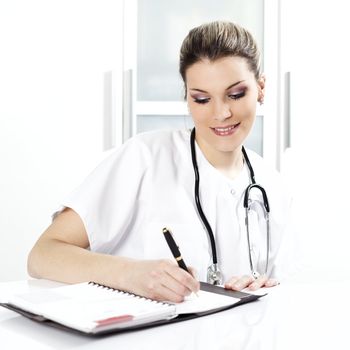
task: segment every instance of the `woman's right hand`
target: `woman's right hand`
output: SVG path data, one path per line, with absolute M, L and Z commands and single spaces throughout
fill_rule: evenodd
M 67 283 L 75 283 L 91 281 L 161 301 L 182 302 L 185 296 L 199 290 L 199 282 L 189 273 L 178 267 L 174 260 L 138 260 L 94 252 L 87 249 L 89 242 L 85 227 L 79 215 L 71 209 L 67 208 L 54 218 L 52 223 L 39 239 L 33 248 L 28 259 L 28 269 L 31 277 L 51 279 Z
M 171 260 L 161 259 L 163 260 L 129 260 L 127 269 L 128 273 L 125 277 L 124 282 L 126 290 L 155 300 L 161 301 L 182 302 L 186 296 L 198 291 L 200 284 L 191 274 L 181 268 Z M 192 274 L 192 269 L 189 270 Z

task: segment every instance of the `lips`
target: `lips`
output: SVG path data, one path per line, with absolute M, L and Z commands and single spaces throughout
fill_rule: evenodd
M 238 123 L 233 125 L 222 127 L 215 127 L 211 128 L 216 135 L 221 136 L 228 136 L 233 134 L 236 130 L 239 127 L 240 123 Z

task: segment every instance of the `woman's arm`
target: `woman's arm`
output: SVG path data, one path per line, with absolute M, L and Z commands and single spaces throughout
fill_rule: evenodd
M 32 277 L 49 279 L 69 283 L 75 283 L 91 281 L 158 300 L 167 300 L 181 303 L 185 296 L 199 289 L 199 283 L 189 273 L 179 268 L 172 260 L 138 260 L 92 252 L 88 250 L 89 244 L 88 237 L 83 223 L 78 214 L 71 209 L 67 208 L 55 218 L 53 222 L 37 241 L 30 253 L 28 259 L 28 272 Z

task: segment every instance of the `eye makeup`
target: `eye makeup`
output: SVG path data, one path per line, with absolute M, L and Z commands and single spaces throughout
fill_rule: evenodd
M 236 89 L 233 91 L 228 92 L 227 96 L 231 99 L 233 100 L 237 100 L 245 96 L 246 94 L 247 89 L 245 86 L 244 88 L 238 89 Z M 201 94 L 190 94 L 190 96 L 193 100 L 196 103 L 201 104 L 205 104 L 209 102 L 211 98 L 210 97 L 204 96 Z
M 244 84 L 243 86 L 243 84 L 239 86 L 236 86 L 228 91 L 228 97 L 234 100 L 237 100 L 245 96 L 248 89 L 248 87 Z
M 227 91 L 227 97 L 233 100 L 237 100 L 245 96 L 248 89 L 248 87 L 244 84 L 240 84 L 244 81 L 240 81 L 228 87 L 226 91 Z M 203 90 L 197 89 L 193 89 L 191 93 L 190 92 L 190 96 L 193 100 L 193 102 L 200 104 L 204 104 L 208 103 L 211 99 L 210 95 L 205 91 Z
M 204 104 L 210 101 L 210 98 L 208 97 L 200 97 L 192 96 L 191 94 L 191 97 L 195 103 L 202 104 Z
M 232 100 L 237 100 L 245 96 L 246 92 L 246 89 L 244 89 L 238 92 L 230 93 L 228 94 L 229 98 L 234 99 Z

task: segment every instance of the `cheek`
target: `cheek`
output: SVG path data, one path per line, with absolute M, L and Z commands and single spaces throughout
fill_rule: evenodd
M 200 122 L 206 120 L 210 115 L 210 108 L 207 104 L 203 105 L 198 104 L 194 102 L 190 103 L 188 103 L 188 108 L 190 115 L 195 123 L 196 121 Z
M 255 118 L 256 114 L 256 102 L 253 97 L 248 99 L 243 99 L 237 103 L 237 100 L 236 102 L 232 104 L 232 108 L 233 114 L 237 115 L 241 118 L 248 119 Z

